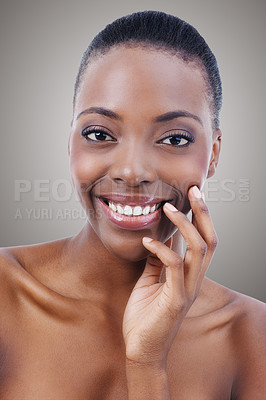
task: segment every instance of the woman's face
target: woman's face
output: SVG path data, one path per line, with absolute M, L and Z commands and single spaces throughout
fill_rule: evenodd
M 162 211 L 162 202 L 169 201 L 186 215 L 190 209 L 187 193 L 192 184 L 201 188 L 208 175 L 212 174 L 209 168 L 213 155 L 214 142 L 210 109 L 206 94 L 206 87 L 201 71 L 193 65 L 185 63 L 178 58 L 157 50 L 120 47 L 112 50 L 89 64 L 77 95 L 69 144 L 70 166 L 73 185 L 87 214 L 89 222 L 106 248 L 121 259 L 139 260 L 147 256 L 147 251 L 140 242 L 144 235 L 164 242 L 177 230 Z

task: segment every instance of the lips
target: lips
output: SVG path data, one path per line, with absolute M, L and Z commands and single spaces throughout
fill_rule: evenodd
M 111 222 L 120 227 L 126 229 L 143 229 L 154 223 L 160 219 L 163 204 L 170 200 L 165 200 L 157 198 L 149 198 L 145 196 L 128 196 L 117 194 L 112 194 L 96 197 L 98 204 L 105 215 Z

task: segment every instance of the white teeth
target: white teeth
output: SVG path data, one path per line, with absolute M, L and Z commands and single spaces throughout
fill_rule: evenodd
M 117 211 L 119 214 L 123 214 L 124 212 L 123 208 L 119 205 L 117 207 Z
M 148 205 L 143 208 L 140 206 L 130 206 L 128 205 L 124 206 L 117 204 L 116 205 L 113 203 L 109 201 L 108 203 L 109 207 L 112 211 L 116 212 L 121 215 L 132 216 L 148 215 L 148 214 L 153 212 L 159 208 L 160 204 L 161 203 L 156 204 L 151 207 Z
M 131 216 L 133 212 L 132 209 L 132 207 L 127 205 L 124 207 L 124 215 Z
M 139 206 L 135 206 L 133 210 L 133 215 L 136 216 L 143 214 L 142 213 L 142 208 Z
M 153 205 L 150 209 L 150 213 L 155 211 L 156 207 L 156 205 Z
M 117 210 L 116 206 L 112 203 L 109 203 L 109 206 L 115 213 Z
M 143 210 L 142 213 L 143 211 L 143 215 L 148 215 L 150 211 L 150 206 L 146 206 Z

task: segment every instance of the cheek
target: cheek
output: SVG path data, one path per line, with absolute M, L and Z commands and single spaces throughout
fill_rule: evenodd
M 163 164 L 165 165 L 162 172 L 162 180 L 165 180 L 173 186 L 176 187 L 184 192 L 185 189 L 190 187 L 192 183 L 197 185 L 202 186 L 206 178 L 208 170 L 208 153 L 204 151 L 200 153 L 183 156 L 178 156 L 174 158 L 168 159 L 167 163 Z
M 74 131 L 72 135 L 71 145 L 70 155 L 69 153 L 70 170 L 71 176 L 73 183 L 76 187 L 86 184 L 88 185 L 94 182 L 101 174 L 101 170 L 104 169 L 103 161 L 104 159 L 96 150 L 90 149 L 86 144 L 84 139 L 80 137 L 78 132 Z
M 209 152 L 207 147 L 200 151 L 196 151 L 190 154 L 182 155 L 174 157 L 169 158 L 167 164 L 161 172 L 160 179 L 169 183 L 173 187 L 182 195 L 182 199 L 179 204 L 179 208 L 183 213 L 187 214 L 191 209 L 188 198 L 188 190 L 192 185 L 197 185 L 201 190 L 203 186 L 207 176 L 209 164 Z
M 203 150 L 203 151 L 197 153 L 187 159 L 183 166 L 182 170 L 185 176 L 185 183 L 188 189 L 192 184 L 197 184 L 200 188 L 202 187 L 206 179 L 208 170 L 209 162 L 209 157 L 208 152 Z
M 103 163 L 96 159 L 94 155 L 78 148 L 73 148 L 73 149 L 70 155 L 70 170 L 72 182 L 75 190 L 78 196 L 81 201 L 82 193 L 85 193 L 96 180 L 104 174 L 103 167 L 104 169 Z

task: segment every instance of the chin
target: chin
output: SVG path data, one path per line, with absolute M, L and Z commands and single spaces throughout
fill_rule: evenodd
M 148 236 L 156 240 L 160 241 L 164 243 L 177 231 L 177 227 L 172 226 L 169 231 L 169 225 L 168 229 L 160 232 L 159 237 L 158 236 L 158 232 L 146 232 L 142 234 L 135 238 L 130 235 L 124 234 L 124 237 L 117 237 L 116 240 L 110 241 L 110 236 L 101 238 L 103 244 L 110 254 L 114 255 L 118 259 L 130 262 L 138 262 L 147 258 L 150 253 L 144 246 L 141 239 L 145 236 Z M 132 234 L 132 232 L 129 233 Z
M 125 261 L 132 262 L 138 262 L 148 257 L 149 253 L 150 252 L 146 249 L 144 247 L 141 240 L 140 239 L 139 244 L 138 244 L 131 242 L 131 243 L 124 246 L 121 243 L 119 246 L 108 243 L 108 245 L 104 244 L 108 251 L 117 258 Z

